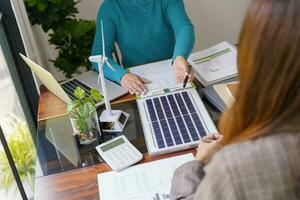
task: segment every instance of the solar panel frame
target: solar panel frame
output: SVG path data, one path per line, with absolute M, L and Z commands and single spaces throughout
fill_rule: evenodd
M 152 127 L 157 144 L 160 149 L 197 141 L 206 135 L 206 133 L 196 110 L 194 103 L 192 102 L 190 94 L 186 91 L 182 92 L 178 92 L 164 96 L 154 97 L 155 98 L 146 99 L 146 106 L 148 110 L 150 117 Z

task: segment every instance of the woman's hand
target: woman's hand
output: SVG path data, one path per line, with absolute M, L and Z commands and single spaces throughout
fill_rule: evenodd
M 223 138 L 223 136 L 218 134 L 211 134 L 207 136 L 203 138 L 202 138 L 198 146 L 196 157 L 195 156 L 196 160 L 197 160 L 201 161 L 206 164 L 210 161 L 211 158 L 217 151 L 221 146 L 221 142 Z
M 128 90 L 130 94 L 134 95 L 135 93 L 136 95 L 145 94 L 147 91 L 147 87 L 146 89 L 145 83 L 149 83 L 150 82 L 138 76 L 131 73 L 127 73 L 121 78 L 121 82 L 120 83 L 122 87 Z
M 189 68 L 189 64 L 185 58 L 181 56 L 178 56 L 174 59 L 173 64 L 174 71 L 176 78 L 177 82 L 183 83 L 185 78 L 188 74 Z M 193 80 L 194 79 L 194 75 L 192 70 L 189 75 L 189 82 Z

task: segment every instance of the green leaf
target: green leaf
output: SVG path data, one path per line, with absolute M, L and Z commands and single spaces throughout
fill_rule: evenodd
M 78 19 L 80 20 L 74 19 L 72 19 L 66 22 L 64 29 L 67 30 L 70 35 L 75 38 L 79 38 L 85 36 L 87 33 L 95 28 L 95 22 L 86 20 Z
M 93 106 L 95 106 L 95 104 L 94 100 L 90 97 L 89 97 L 85 99 L 83 103 L 84 104 L 88 104 L 89 103 Z
M 91 88 L 90 92 L 91 96 L 96 102 L 100 102 L 101 101 L 103 97 L 102 96 L 98 90 L 94 88 Z
M 79 86 L 75 88 L 77 89 L 74 90 L 74 95 L 77 99 L 82 100 L 86 95 L 85 90 L 84 90 L 80 87 Z
M 47 7 L 46 2 L 40 1 L 37 3 L 37 8 L 40 12 L 44 12 L 46 8 Z
M 54 3 L 52 4 L 57 4 L 61 3 L 61 0 L 49 0 L 47 1 Z
M 29 7 L 33 7 L 37 4 L 38 0 L 27 0 L 25 1 L 26 3 Z
M 69 114 L 76 108 L 80 105 L 80 100 L 75 100 L 73 101 L 72 101 L 68 104 L 67 109 L 67 111 Z

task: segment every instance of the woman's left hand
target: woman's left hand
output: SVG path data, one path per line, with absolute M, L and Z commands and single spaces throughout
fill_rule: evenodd
M 174 60 L 173 63 L 173 67 L 177 82 L 183 83 L 185 78 L 188 74 L 189 68 L 189 64 L 185 58 L 181 56 L 177 56 Z M 194 75 L 192 70 L 189 75 L 189 82 L 193 80 L 194 79 Z
M 221 146 L 221 142 L 223 138 L 223 136 L 219 134 L 210 134 L 203 138 L 202 138 L 200 142 L 199 143 L 196 156 L 195 159 L 201 161 L 206 164 L 210 161 L 212 156 L 216 153 Z

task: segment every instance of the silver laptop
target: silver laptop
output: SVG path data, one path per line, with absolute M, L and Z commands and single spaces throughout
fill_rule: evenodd
M 100 82 L 98 86 L 98 74 L 93 71 L 89 71 L 59 84 L 53 76 L 53 75 L 31 60 L 24 55 L 20 54 L 22 58 L 48 90 L 50 91 L 63 101 L 68 103 L 75 98 L 73 92 L 77 86 L 78 86 L 85 90 L 86 94 L 89 95 L 90 93 L 90 89 L 93 88 L 97 89 L 102 95 L 102 88 Z M 115 99 L 128 93 L 127 89 L 124 89 L 117 84 L 113 82 L 106 80 L 106 84 L 108 96 L 108 98 L 110 101 Z M 100 102 L 96 102 L 96 106 L 99 106 L 105 103 L 102 101 Z

